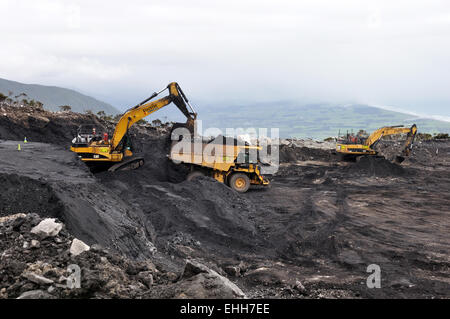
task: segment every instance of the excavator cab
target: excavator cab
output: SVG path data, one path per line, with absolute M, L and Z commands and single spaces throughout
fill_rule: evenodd
M 75 137 L 72 141 L 72 146 L 77 147 L 87 147 L 91 142 L 100 140 L 101 136 L 98 132 L 97 125 L 93 124 L 82 124 L 77 130 L 76 136 Z

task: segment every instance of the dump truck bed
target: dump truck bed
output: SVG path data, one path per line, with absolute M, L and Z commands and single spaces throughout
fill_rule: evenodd
M 172 145 L 170 155 L 170 159 L 176 162 L 198 165 L 203 167 L 207 167 L 216 170 L 229 171 L 231 166 L 235 166 L 236 159 L 241 151 L 247 149 L 257 149 L 257 147 L 251 146 L 234 146 L 209 143 L 178 142 Z

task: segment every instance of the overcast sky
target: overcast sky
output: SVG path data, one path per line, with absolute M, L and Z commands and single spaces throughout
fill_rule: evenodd
M 105 1 L 0 0 L 0 77 L 27 83 L 35 83 L 75 88 L 119 107 L 130 106 L 173 81 L 178 81 L 193 102 L 213 104 L 217 100 L 221 103 L 252 102 L 277 100 L 320 101 L 335 103 L 365 103 L 396 108 L 421 114 L 450 116 L 450 1 L 426 0 L 378 0 L 374 1 L 354 0 L 269 1 L 261 0 L 192 1 L 149 0 Z

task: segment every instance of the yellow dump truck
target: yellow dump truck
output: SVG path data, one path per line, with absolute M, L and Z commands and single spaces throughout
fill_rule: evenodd
M 269 185 L 269 181 L 262 176 L 257 159 L 252 159 L 251 153 L 261 149 L 259 146 L 237 145 L 225 145 L 201 142 L 195 143 L 181 141 L 172 145 L 170 154 L 170 158 L 173 162 L 188 165 L 191 171 L 187 177 L 187 180 L 192 180 L 200 176 L 208 176 L 213 178 L 220 182 L 224 183 L 236 191 L 243 193 L 247 191 L 251 185 L 261 185 L 265 186 Z

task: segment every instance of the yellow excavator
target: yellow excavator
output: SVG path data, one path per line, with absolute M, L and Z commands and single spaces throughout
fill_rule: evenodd
M 404 161 L 405 157 L 410 154 L 417 131 L 417 127 L 414 123 L 410 128 L 401 126 L 389 126 L 383 127 L 375 131 L 369 137 L 356 136 L 352 134 L 348 134 L 343 138 L 338 140 L 336 147 L 336 152 L 344 159 L 356 159 L 361 156 L 377 156 L 378 152 L 374 148 L 384 135 L 385 136 L 399 134 L 407 134 L 407 136 L 400 155 L 397 155 L 394 161 L 400 163 Z
M 140 120 L 171 103 L 174 103 L 187 118 L 187 122 L 184 126 L 193 132 L 197 114 L 189 102 L 182 90 L 176 82 L 172 82 L 165 88 L 158 92 L 153 93 L 150 97 L 125 112 L 118 122 L 111 138 L 109 138 L 107 133 L 98 134 L 97 128 L 93 125 L 83 125 L 78 129 L 77 136 L 72 140 L 71 151 L 77 153 L 81 160 L 92 168 L 108 166 L 110 171 L 136 169 L 144 164 L 144 158 L 140 157 L 134 156 L 131 148 L 131 140 L 129 134 L 129 130 L 131 126 Z M 157 100 L 150 101 L 166 90 L 170 91 L 168 95 Z

